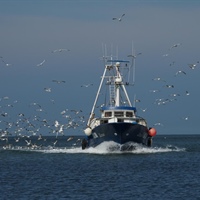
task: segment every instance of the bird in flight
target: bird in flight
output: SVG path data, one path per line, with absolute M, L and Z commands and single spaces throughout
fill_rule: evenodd
M 81 87 L 88 87 L 94 85 L 92 84 L 83 84 L 85 85 L 81 85 Z
M 2 56 L 0 56 L 1 60 L 5 65 L 7 67 L 11 66 L 11 64 L 7 63 L 4 61 Z
M 51 92 L 51 88 L 44 88 L 44 91 L 47 92 Z
M 56 49 L 51 52 L 53 53 L 66 51 L 71 51 L 68 49 Z
M 181 117 L 181 119 L 186 120 L 186 121 L 190 119 L 189 118 L 188 116 L 184 117 Z
M 38 67 L 41 66 L 45 63 L 45 61 L 44 59 L 41 63 L 37 64 Z
M 124 18 L 125 14 L 122 14 L 120 18 L 111 18 L 114 20 L 118 20 L 120 22 L 122 19 L 123 16 Z
M 151 80 L 156 81 L 161 81 L 166 82 L 166 81 L 159 77 L 157 77 Z
M 170 88 L 174 88 L 174 85 L 165 85 L 164 87 Z
M 182 74 L 186 75 L 186 72 L 185 72 L 181 70 L 180 70 L 176 72 L 175 76 L 177 76 L 177 75 L 182 73 Z
M 172 45 L 170 48 L 170 50 L 173 48 L 177 47 L 181 45 L 181 43 L 179 43 Z
M 143 112 L 146 112 L 147 108 L 143 109 L 141 107 L 141 111 Z
M 169 95 L 175 97 L 177 96 L 180 96 L 180 94 L 176 93 L 174 93 L 172 94 Z
M 187 90 L 186 92 L 186 96 L 189 96 L 190 94 Z
M 193 64 L 188 64 L 188 65 L 191 69 L 195 69 L 197 65 L 199 62 L 198 60 L 197 63 Z
M 53 80 L 51 81 L 59 84 L 61 83 L 65 83 L 67 81 L 60 80 L 62 81 L 58 80 Z
M 153 90 L 148 90 L 153 93 L 159 92 L 159 90 L 155 90 L 157 89 Z
M 163 124 L 159 122 L 158 122 L 153 125 L 155 126 L 163 126 Z

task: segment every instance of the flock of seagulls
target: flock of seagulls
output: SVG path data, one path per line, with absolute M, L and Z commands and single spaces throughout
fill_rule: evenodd
M 11 148 L 10 137 L 11 135 L 17 145 L 21 142 L 27 147 L 33 149 L 42 148 L 44 144 L 48 139 L 43 133 L 45 132 L 54 137 L 54 141 L 52 141 L 52 146 L 55 147 L 58 145 L 58 137 L 63 135 L 70 130 L 79 128 L 80 129 L 84 129 L 85 125 L 85 117 L 82 110 L 78 109 L 65 109 L 60 112 L 61 119 L 64 119 L 65 123 L 62 123 L 61 120 L 49 120 L 43 117 L 40 113 L 44 113 L 45 109 L 39 103 L 35 102 L 30 103 L 28 107 L 31 111 L 32 115 L 28 115 L 24 113 L 18 113 L 12 118 L 10 110 L 20 103 L 16 100 L 11 99 L 7 96 L 5 96 L 0 98 L 0 109 L 1 107 L 0 116 L 0 147 L 7 148 Z M 169 98 L 158 98 L 152 103 L 158 106 L 167 104 L 171 102 L 177 101 L 176 97 L 177 99 L 182 94 L 173 92 L 169 94 Z M 156 77 L 151 80 L 156 81 L 162 83 L 162 87 L 158 89 L 152 89 L 148 92 L 155 93 L 159 93 L 163 88 L 167 88 L 170 90 L 175 88 L 175 84 L 168 84 L 166 80 L 161 77 Z M 162 56 L 165 57 L 169 57 L 173 53 L 173 49 L 181 47 L 183 43 L 177 43 L 168 48 L 168 52 Z M 199 64 L 199 60 L 193 63 L 187 64 L 188 68 L 192 70 L 195 70 Z M 68 52 L 71 50 L 63 48 L 51 50 L 51 53 L 57 53 Z M 187 73 L 183 70 L 178 70 L 174 75 L 175 77 L 182 76 L 187 76 Z M 111 20 L 121 22 L 125 15 L 124 13 L 119 17 L 113 17 Z M 0 60 L 4 66 L 8 67 L 13 65 L 5 61 L 1 55 Z M 56 84 L 64 84 L 67 82 L 64 80 L 55 80 L 55 79 L 51 81 Z M 46 59 L 44 59 L 35 66 L 39 67 L 45 66 Z M 53 89 L 50 87 L 43 87 L 44 92 L 51 93 Z M 86 84 L 82 84 L 81 87 L 86 88 L 93 86 L 93 83 Z M 66 140 L 66 142 L 72 141 L 76 138 L 70 135 Z M 164 126 L 165 123 L 157 122 L 152 125 L 155 126 Z M 148 112 L 149 108 L 139 108 L 143 113 Z M 80 144 L 81 140 L 79 137 L 74 143 L 74 145 Z M 129 55 L 127 56 L 135 59 L 138 55 L 142 55 L 140 53 L 136 55 Z M 187 121 L 189 120 L 189 116 L 185 116 L 180 119 Z M 190 96 L 190 93 L 187 89 L 185 92 L 185 96 Z M 135 102 L 141 103 L 141 99 L 135 99 Z M 169 65 L 171 66 L 175 66 L 175 60 Z M 52 103 L 56 102 L 52 99 L 51 99 Z M 33 143 L 33 137 L 36 138 Z
M 167 80 L 166 80 L 161 77 L 156 77 L 151 79 L 153 80 L 151 81 L 160 82 L 160 84 L 161 84 L 159 88 L 149 90 L 150 93 L 157 93 L 157 97 L 163 90 L 163 88 L 168 88 L 169 90 L 170 91 L 165 90 L 164 92 L 166 95 L 166 97 L 162 98 L 156 98 L 153 103 L 155 105 L 159 106 L 166 105 L 171 102 L 175 102 L 179 101 L 181 96 L 190 96 L 190 93 L 186 88 L 184 92 L 174 92 L 174 89 L 178 90 L 178 89 L 175 84 L 169 84 Z M 199 65 L 199 61 L 194 62 L 196 63 L 190 64 L 186 64 L 185 67 L 188 71 L 186 74 L 186 71 L 181 69 L 175 72 L 174 77 L 181 77 L 182 75 L 182 79 L 183 81 L 185 76 L 186 77 L 190 70 L 195 70 L 198 65 Z M 181 48 L 179 47 L 183 44 L 182 43 L 178 43 L 173 45 L 169 48 L 170 53 L 165 54 L 162 56 L 169 56 L 174 53 L 171 51 L 175 48 Z M 164 126 L 164 123 L 158 122 L 157 122 L 152 125 L 154 126 Z M 180 117 L 181 120 L 189 121 L 189 116 L 183 116 L 185 117 Z M 174 61 L 170 63 L 170 66 L 173 66 L 173 69 L 176 69 L 176 62 Z M 139 109 L 143 112 L 147 112 L 147 108 L 143 109 L 141 108 Z M 134 102 L 143 102 L 140 100 L 138 100 Z M 181 78 L 179 79 L 176 78 L 176 81 L 181 80 Z
M 51 141 L 53 137 L 51 148 L 57 147 L 60 136 L 67 136 L 73 130 L 80 129 L 84 129 L 85 125 L 85 118 L 82 110 L 70 109 L 65 109 L 60 112 L 60 120 L 49 120 L 43 117 L 49 114 L 44 115 L 44 109 L 39 103 L 35 102 L 29 104 L 28 108 L 29 110 L 28 115 L 24 113 L 17 113 L 14 117 L 10 109 L 14 109 L 20 103 L 15 101 L 12 108 L 9 107 L 11 99 L 8 97 L 2 97 L 0 100 L 0 106 L 1 110 L 0 117 L 0 148 L 9 149 L 14 147 L 13 140 L 16 145 L 15 146 L 22 148 L 22 147 L 30 149 L 40 149 L 49 145 L 49 140 L 51 140 L 47 136 L 52 136 Z M 81 139 L 73 137 L 69 135 L 65 142 L 71 141 L 73 145 L 80 145 Z
M 16 100 L 12 99 L 8 96 L 4 96 L 0 98 L 0 148 L 13 148 L 13 144 L 12 141 L 18 145 L 20 144 L 25 146 L 26 148 L 35 149 L 41 148 L 47 144 L 49 138 L 45 136 L 50 135 L 55 139 L 51 142 L 53 148 L 59 145 L 59 136 L 66 136 L 74 130 L 81 129 L 85 129 L 85 118 L 82 110 L 78 109 L 65 109 L 56 114 L 60 115 L 60 120 L 49 120 L 46 118 L 48 114 L 47 109 L 38 102 L 33 102 L 28 104 L 26 112 L 30 114 L 22 113 L 16 113 L 15 108 L 20 107 L 20 103 Z M 76 137 L 69 136 L 66 140 L 66 142 L 72 142 L 73 145 L 80 145 L 81 139 Z M 66 84 L 66 80 L 52 79 L 52 83 L 60 85 L 61 84 Z M 54 53 L 69 52 L 69 49 L 56 49 L 50 52 Z M 41 67 L 45 66 L 46 59 L 44 59 L 35 66 L 37 67 Z M 0 56 L 0 61 L 7 67 L 12 65 L 8 64 L 2 56 Z M 51 87 L 43 87 L 44 92 L 49 93 L 53 92 Z M 88 84 L 82 84 L 81 87 L 88 88 L 94 85 L 90 83 Z M 55 105 L 55 100 L 51 99 L 49 100 Z

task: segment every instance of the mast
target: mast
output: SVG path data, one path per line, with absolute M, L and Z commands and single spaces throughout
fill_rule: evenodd
M 115 79 L 116 92 L 115 101 L 115 106 L 120 106 L 120 88 L 124 91 L 126 99 L 128 102 L 129 106 L 132 106 L 131 102 L 128 95 L 125 87 L 123 81 L 119 68 L 120 68 L 120 62 L 116 62 L 116 67 L 115 65 L 116 69 L 117 75 Z

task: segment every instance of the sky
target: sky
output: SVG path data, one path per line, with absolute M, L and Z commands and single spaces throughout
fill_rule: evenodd
M 1 58 L 0 65 L 1 72 L 0 85 L 0 114 L 8 113 L 6 117 L 1 116 L 0 121 L 16 121 L 19 113 L 23 113 L 27 117 L 31 118 L 36 115 L 43 119 L 65 123 L 69 120 L 59 113 L 65 110 L 70 115 L 75 114 L 70 110 L 82 111 L 78 114 L 84 115 L 86 123 L 92 107 L 104 68 L 101 58 L 103 56 L 102 45 L 107 46 L 107 54 L 115 54 L 117 48 L 119 59 L 126 59 L 134 46 L 134 51 L 142 54 L 136 58 L 136 85 L 128 90 L 129 96 L 133 102 L 135 94 L 141 103 L 136 103 L 138 114 L 146 119 L 150 127 L 159 122 L 163 125 L 155 125 L 159 135 L 166 134 L 199 134 L 198 119 L 200 92 L 198 88 L 200 84 L 200 64 L 194 69 L 190 68 L 188 64 L 196 64 L 200 59 L 200 28 L 199 24 L 200 14 L 200 1 L 196 0 L 123 0 L 89 0 L 59 0 L 55 1 L 51 0 L 0 0 L 0 54 Z M 73 130 L 67 130 L 67 134 L 76 134 L 83 135 L 84 125 Z M 174 99 L 175 100 L 159 105 L 154 99 Z M 119 17 L 125 14 L 121 22 L 111 19 L 115 17 Z M 69 51 L 51 53 L 57 49 L 68 49 Z M 66 82 L 58 84 L 51 80 L 62 80 Z M 153 81 L 159 76 L 165 81 Z M 93 83 L 90 87 L 81 87 L 81 85 Z M 178 70 L 183 70 L 186 74 L 181 73 L 175 76 Z M 51 88 L 51 92 L 46 92 L 43 88 Z M 174 85 L 174 88 L 168 88 L 164 85 Z M 36 66 L 44 60 L 43 66 Z M 181 44 L 176 47 L 170 48 L 176 44 Z M 173 98 L 172 94 L 180 94 Z M 150 90 L 160 90 L 154 93 Z M 185 95 L 187 90 L 191 95 Z M 41 106 L 34 106 L 34 102 Z M 146 108 L 146 112 L 141 111 Z M 35 111 L 40 109 L 43 111 Z

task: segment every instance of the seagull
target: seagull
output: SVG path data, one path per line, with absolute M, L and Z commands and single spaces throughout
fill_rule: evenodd
M 37 64 L 38 67 L 41 66 L 45 63 L 45 61 L 44 59 L 41 63 Z
M 165 87 L 170 88 L 174 88 L 174 85 L 165 85 Z
M 45 111 L 41 108 L 35 110 L 38 112 L 40 112 Z
M 62 110 L 60 114 L 63 115 L 66 113 L 66 110 L 63 110 L 63 112 Z
M 160 81 L 167 82 L 159 77 L 157 77 L 151 80 L 158 81 Z
M 154 126 L 163 126 L 163 124 L 159 122 L 157 123 L 155 123 Z
M 55 146 L 57 142 L 57 141 L 56 139 L 54 143 L 53 141 L 53 145 Z
M 56 119 L 54 126 L 57 127 L 60 125 L 58 121 Z
M 43 89 L 47 92 L 51 92 L 51 88 L 45 88 Z
M 125 16 L 125 14 L 121 14 L 123 15 L 119 18 L 111 18 L 114 20 L 118 20 L 120 22 L 121 21 L 123 16 Z
M 136 58 L 137 56 L 143 54 L 141 53 L 136 53 L 138 54 L 134 55 L 131 54 L 126 57 L 129 57 Z
M 171 49 L 177 47 L 181 45 L 181 43 L 178 43 L 173 45 L 169 48 Z
M 58 131 L 59 133 L 63 133 L 63 126 L 65 125 L 61 125 L 59 130 Z
M 19 142 L 20 138 L 15 138 L 15 142 Z
M 159 90 L 148 90 L 153 93 L 159 92 Z
M 34 102 L 29 105 L 37 106 L 41 108 L 41 105 L 35 102 Z
M 141 100 L 137 99 L 135 99 L 135 102 L 141 102 Z
M 197 65 L 199 62 L 198 60 L 197 63 L 193 64 L 188 64 L 188 65 L 191 69 L 195 69 Z
M 8 63 L 7 63 L 4 61 L 2 56 L 0 56 L 0 57 L 2 61 L 5 65 L 6 66 L 8 67 L 12 65 Z
M 56 80 L 52 80 L 52 82 L 55 82 L 59 84 L 61 83 L 65 83 L 67 81 L 60 80 L 62 81 Z
M 57 50 L 53 50 L 52 53 L 65 51 L 71 51 L 68 49 L 55 49 Z
M 70 111 L 76 113 L 74 114 L 78 114 L 83 111 L 81 110 L 72 110 Z
M 31 140 L 27 141 L 26 139 L 25 141 L 27 144 L 27 146 L 30 146 L 31 144 Z
M 182 119 L 187 121 L 189 119 L 188 115 L 187 117 L 182 117 Z
M 88 87 L 94 85 L 92 84 L 83 84 L 85 85 L 81 85 L 81 87 Z
M 189 96 L 190 94 L 187 90 L 186 92 L 186 96 Z
M 186 72 L 185 72 L 181 70 L 180 70 L 176 72 L 175 76 L 177 76 L 177 75 L 182 73 L 182 74 L 186 75 Z
M 41 133 L 38 137 L 38 140 L 42 140 L 42 136 Z
M 142 112 L 146 112 L 147 108 L 144 109 L 140 108 L 142 111 Z
M 2 96 L 2 99 L 7 100 L 10 98 L 8 96 L 4 96 L 3 98 Z
M 73 138 L 74 137 L 69 137 L 67 140 L 67 142 L 72 140 Z
M 169 54 L 164 54 L 161 56 L 165 57 L 169 56 Z
M 180 96 L 180 94 L 174 93 L 169 95 L 175 97 L 177 96 Z
M 5 65 L 7 67 L 11 66 L 13 64 L 6 63 L 6 62 L 2 60 L 2 61 Z

